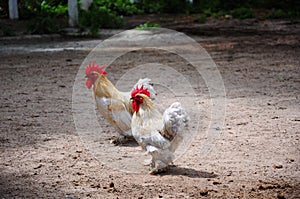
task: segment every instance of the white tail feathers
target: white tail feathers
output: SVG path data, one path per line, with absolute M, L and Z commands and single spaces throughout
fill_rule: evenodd
M 156 96 L 156 92 L 152 85 L 151 84 L 151 79 L 147 78 L 143 78 L 145 79 L 139 79 L 139 80 L 135 85 L 133 89 L 137 88 L 136 87 L 137 85 L 139 89 L 142 86 L 144 86 L 144 88 L 147 88 L 150 93 L 150 96 L 151 100 L 155 100 Z
M 179 102 L 175 102 L 167 109 L 165 111 L 163 115 L 164 130 L 167 131 L 168 134 L 173 136 L 174 138 L 181 130 L 182 132 L 183 127 L 187 126 L 188 125 L 189 117 L 187 113 L 184 108 L 183 108 Z

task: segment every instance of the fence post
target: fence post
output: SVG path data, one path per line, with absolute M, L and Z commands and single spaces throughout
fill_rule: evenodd
M 88 11 L 89 8 L 93 2 L 93 0 L 82 0 L 80 1 L 81 5 L 81 9 Z
M 69 22 L 69 26 L 73 27 L 77 25 L 78 25 L 78 11 L 77 0 L 68 0 L 68 6 Z
M 18 9 L 18 5 L 17 0 L 10 0 L 8 1 L 9 9 L 9 18 L 12 19 L 17 19 L 19 18 Z

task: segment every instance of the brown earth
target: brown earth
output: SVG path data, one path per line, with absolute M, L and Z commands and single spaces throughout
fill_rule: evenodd
M 186 154 L 175 162 L 168 172 L 155 176 L 144 173 L 135 174 L 123 172 L 112 168 L 100 160 L 95 158 L 85 146 L 76 131 L 72 114 L 72 91 L 75 77 L 81 64 L 92 48 L 98 44 L 100 40 L 91 39 L 56 37 L 47 37 L 15 40 L 7 38 L 1 39 L 0 61 L 1 79 L 1 93 L 0 176 L 0 198 L 7 198 L 300 198 L 300 149 L 299 145 L 300 131 L 300 60 L 299 21 L 233 21 L 213 21 L 203 25 L 193 23 L 181 24 L 169 24 L 168 28 L 176 28 L 187 33 L 193 33 L 192 37 L 208 51 L 217 65 L 224 81 L 226 92 L 226 119 L 220 135 L 209 154 L 203 156 L 198 152 L 201 144 L 208 138 L 199 135 L 195 139 Z M 135 57 L 134 53 L 116 61 L 126 67 L 116 68 L 110 76 L 114 83 L 127 70 Z M 199 103 L 205 108 L 210 98 L 204 85 L 200 84 L 195 88 L 201 97 Z M 114 135 L 114 130 L 107 125 L 102 127 L 103 131 Z M 173 63 L 181 62 L 174 57 Z M 158 96 L 162 94 L 158 88 Z

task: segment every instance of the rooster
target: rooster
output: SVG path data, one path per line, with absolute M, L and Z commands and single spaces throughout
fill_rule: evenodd
M 131 138 L 132 138 L 131 125 L 132 113 L 133 115 L 134 111 L 130 103 L 130 92 L 127 93 L 118 91 L 116 87 L 112 84 L 106 76 L 107 73 L 104 69 L 105 66 L 99 66 L 93 62 L 87 66 L 85 71 L 87 79 L 86 82 L 86 86 L 88 89 L 93 88 L 94 99 L 95 99 L 97 109 L 97 113 L 104 117 L 112 126 L 114 126 L 118 133 L 118 135 L 112 139 L 112 143 L 116 144 L 120 144 Z M 154 99 L 156 94 L 153 88 L 150 83 L 151 80 L 147 78 L 143 79 L 140 79 L 133 88 L 133 89 L 137 86 L 143 86 L 149 89 L 151 97 Z
M 132 91 L 131 95 L 132 107 L 134 111 L 132 118 L 131 129 L 132 127 L 132 134 L 138 143 L 147 153 L 151 155 L 150 166 L 150 174 L 155 174 L 167 170 L 169 164 L 173 162 L 174 158 L 174 153 L 184 135 L 184 127 L 188 125 L 189 117 L 178 101 L 174 103 L 164 111 L 163 116 L 156 108 L 153 102 L 150 98 L 151 94 L 145 86 L 137 87 Z

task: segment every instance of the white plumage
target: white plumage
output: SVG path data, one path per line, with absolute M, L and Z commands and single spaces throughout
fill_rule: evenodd
M 166 109 L 163 115 L 155 108 L 153 103 L 150 98 L 146 95 L 142 94 L 137 94 L 136 96 L 132 96 L 134 100 L 139 101 L 140 105 L 139 109 L 133 114 L 131 126 L 132 130 L 132 134 L 141 147 L 145 150 L 150 154 L 152 158 L 150 163 L 151 169 L 150 173 L 153 174 L 157 173 L 166 169 L 170 163 L 174 160 L 174 153 L 183 137 L 185 131 L 183 127 L 188 125 L 189 118 L 185 110 L 182 108 L 180 103 L 178 102 L 173 103 L 170 107 Z

